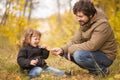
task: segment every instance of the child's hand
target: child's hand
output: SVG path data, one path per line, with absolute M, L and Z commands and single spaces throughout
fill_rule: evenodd
M 40 46 L 42 47 L 40 48 L 46 49 L 47 47 L 45 44 Z
M 61 48 L 54 48 L 50 50 L 53 55 L 58 55 L 64 52 L 63 51 Z
M 36 66 L 37 62 L 38 64 L 38 59 L 34 59 L 36 60 L 31 60 L 30 63 L 30 65 Z
M 49 52 L 50 50 L 50 48 L 44 44 L 43 46 L 42 44 L 40 48 L 47 49 Z

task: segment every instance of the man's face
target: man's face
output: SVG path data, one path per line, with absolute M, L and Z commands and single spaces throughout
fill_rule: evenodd
M 84 14 L 81 12 L 77 12 L 76 15 L 77 19 L 79 22 L 81 26 L 82 26 L 88 22 L 89 21 L 89 17 Z

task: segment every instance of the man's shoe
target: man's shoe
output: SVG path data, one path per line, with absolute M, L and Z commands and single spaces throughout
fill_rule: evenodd
M 109 73 L 109 69 L 107 68 L 103 69 L 105 70 L 99 71 L 101 70 L 97 71 L 89 71 L 89 74 L 93 74 L 97 76 L 100 75 L 104 77 L 108 75 Z
M 107 76 L 109 73 L 110 73 L 108 68 L 106 68 L 101 72 L 103 77 Z

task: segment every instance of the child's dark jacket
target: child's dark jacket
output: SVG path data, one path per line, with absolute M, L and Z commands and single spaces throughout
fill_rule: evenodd
M 36 67 L 31 65 L 30 66 L 30 61 L 34 59 L 38 59 L 39 61 L 36 66 L 38 66 L 44 68 L 46 65 L 47 67 L 45 60 L 46 59 L 47 59 L 49 55 L 49 51 L 45 49 L 40 48 L 39 46 L 35 47 L 30 46 L 26 46 L 22 48 L 21 48 L 18 54 L 17 61 L 17 62 L 19 65 L 21 69 L 25 70 L 25 69 L 29 70 L 34 67 Z

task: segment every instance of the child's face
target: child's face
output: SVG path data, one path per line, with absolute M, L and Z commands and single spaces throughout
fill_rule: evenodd
M 31 38 L 30 45 L 35 47 L 38 46 L 38 45 L 40 41 L 40 36 L 36 35 L 33 35 Z

